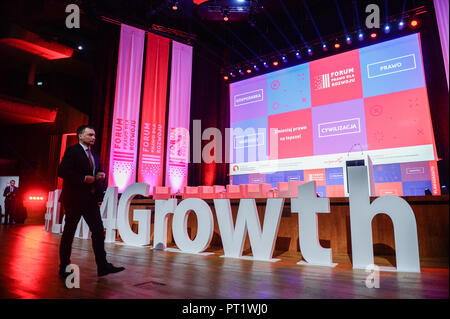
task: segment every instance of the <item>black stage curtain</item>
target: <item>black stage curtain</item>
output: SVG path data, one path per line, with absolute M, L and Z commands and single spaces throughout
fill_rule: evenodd
M 94 88 L 92 112 L 90 118 L 90 124 L 94 127 L 97 137 L 95 148 L 98 153 L 100 153 L 100 158 L 106 173 L 109 168 L 110 138 L 110 133 L 112 129 L 112 119 L 114 106 L 115 90 L 116 74 L 118 58 L 118 53 L 120 38 L 120 25 L 103 22 L 99 23 L 98 38 L 98 45 L 94 59 L 93 68 Z
M 437 151 L 438 155 L 441 159 L 438 163 L 439 176 L 441 185 L 449 186 L 449 98 L 444 65 L 439 35 L 439 31 L 437 25 L 434 10 L 430 10 L 428 15 L 425 15 L 426 19 L 424 24 L 427 26 L 421 31 L 422 47 L 425 69 L 425 73 L 432 121 Z M 430 9 L 433 6 L 430 0 Z
M 191 100 L 191 111 L 190 134 L 191 138 L 190 153 L 190 161 L 188 175 L 188 186 L 210 185 L 225 185 L 229 183 L 228 170 L 228 166 L 225 159 L 225 128 L 229 127 L 228 86 L 228 84 L 222 79 L 220 71 L 220 63 L 216 54 L 200 46 L 194 46 L 192 87 Z M 201 120 L 201 132 L 210 127 L 218 128 L 222 136 L 222 157 L 220 162 L 204 163 L 193 163 L 193 151 L 194 143 L 193 120 Z M 202 141 L 202 148 L 209 143 L 213 139 Z

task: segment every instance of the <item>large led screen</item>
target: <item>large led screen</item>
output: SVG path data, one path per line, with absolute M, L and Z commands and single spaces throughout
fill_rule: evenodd
M 411 196 L 422 196 L 428 188 L 434 195 L 440 194 L 436 162 L 437 158 L 424 73 L 419 33 L 407 36 L 295 66 L 230 84 L 230 177 L 232 184 L 270 183 L 276 188 L 278 182 L 293 180 L 306 181 L 316 181 L 318 195 L 326 197 L 344 197 L 343 161 L 351 156 L 369 155 L 373 164 L 374 178 L 377 196 L 388 194 Z

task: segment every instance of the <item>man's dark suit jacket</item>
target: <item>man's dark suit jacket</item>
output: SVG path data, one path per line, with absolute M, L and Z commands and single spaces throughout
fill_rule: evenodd
M 99 157 L 93 152 L 91 152 L 95 162 L 95 170 L 94 175 L 90 167 L 89 160 L 85 151 L 79 143 L 66 149 L 64 156 L 58 168 L 58 176 L 64 179 L 60 201 L 65 207 L 82 207 L 92 201 L 93 197 L 97 201 L 102 201 L 105 188 L 105 184 L 104 181 L 97 181 L 92 184 L 88 184 L 83 181 L 86 175 L 94 176 L 99 172 L 103 172 L 101 166 Z M 91 193 L 92 185 L 95 189 L 95 193 Z
M 13 187 L 14 191 L 13 189 L 13 195 L 8 196 L 8 195 L 11 191 L 10 190 L 10 186 L 7 186 L 4 191 L 3 195 L 5 198 L 5 200 L 9 200 L 14 199 L 17 195 L 18 191 L 18 187 L 14 186 Z

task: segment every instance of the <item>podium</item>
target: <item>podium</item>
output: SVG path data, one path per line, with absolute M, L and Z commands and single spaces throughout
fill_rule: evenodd
M 369 195 L 372 196 L 376 196 L 375 185 L 373 175 L 373 165 L 369 155 L 365 154 L 350 154 L 345 158 L 344 163 L 343 169 L 344 181 L 344 186 L 345 196 L 349 198 L 349 192 L 348 177 L 347 179 L 348 173 L 348 167 L 357 166 L 365 166 L 367 170 L 368 181 Z

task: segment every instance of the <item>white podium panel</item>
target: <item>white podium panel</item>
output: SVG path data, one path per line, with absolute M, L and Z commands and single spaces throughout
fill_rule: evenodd
M 345 196 L 349 198 L 348 174 L 348 167 L 365 166 L 367 170 L 369 196 L 376 196 L 375 188 L 375 184 L 373 176 L 373 165 L 369 155 L 365 154 L 350 154 L 345 158 L 343 166 L 344 186 Z

